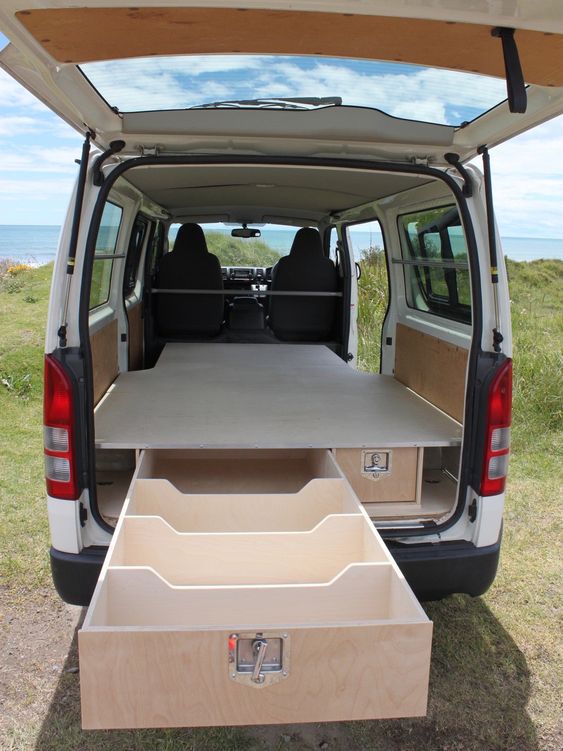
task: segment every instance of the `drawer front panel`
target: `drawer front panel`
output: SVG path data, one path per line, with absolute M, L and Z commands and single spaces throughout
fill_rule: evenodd
M 430 645 L 432 628 L 431 623 L 297 629 L 286 631 L 291 644 L 291 666 L 286 680 L 259 689 L 236 683 L 229 677 L 228 650 L 230 631 L 170 631 L 80 632 L 79 637 L 83 727 L 89 729 L 262 724 L 385 718 L 424 715 L 426 708 Z

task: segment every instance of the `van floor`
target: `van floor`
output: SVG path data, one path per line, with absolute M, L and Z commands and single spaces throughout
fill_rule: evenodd
M 324 345 L 219 344 L 167 343 L 154 369 L 121 373 L 95 409 L 96 446 L 103 448 L 310 448 L 425 446 L 451 446 L 461 444 L 461 425 L 390 376 L 358 372 Z

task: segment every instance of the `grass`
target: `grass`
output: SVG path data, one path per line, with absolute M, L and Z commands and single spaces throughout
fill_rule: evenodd
M 236 238 L 218 231 L 206 231 L 205 236 L 209 251 L 217 256 L 222 266 L 245 265 L 268 266 L 273 265 L 279 259 L 281 254 L 269 246 L 265 241 L 255 238 L 244 239 Z
M 314 749 L 326 737 L 331 749 L 386 751 L 551 751 L 561 748 L 560 689 L 563 673 L 559 628 L 561 583 L 560 542 L 562 535 L 561 502 L 561 373 L 563 313 L 563 262 L 538 261 L 530 263 L 509 263 L 514 327 L 514 408 L 513 447 L 507 497 L 502 563 L 495 584 L 483 598 L 456 596 L 424 606 L 435 625 L 428 717 L 420 719 L 272 728 L 84 733 L 79 729 L 77 679 L 60 668 L 50 681 L 55 685 L 33 719 L 23 721 L 25 707 L 33 700 L 33 682 L 11 722 L 8 734 L 0 738 L 0 747 L 11 749 L 111 751 L 226 751 L 230 749 Z M 47 554 L 49 543 L 42 474 L 41 405 L 43 335 L 51 267 L 0 273 L 0 316 L 3 324 L 0 345 L 0 412 L 2 416 L 0 491 L 0 583 L 4 599 L 31 619 L 45 617 L 45 606 L 36 606 L 38 590 L 51 593 Z M 386 274 L 382 256 L 373 250 L 364 261 L 360 290 L 358 329 L 361 367 L 378 370 L 379 330 L 386 303 Z M 71 665 L 76 658 L 71 649 L 66 663 Z M 49 594 L 50 609 L 57 596 Z

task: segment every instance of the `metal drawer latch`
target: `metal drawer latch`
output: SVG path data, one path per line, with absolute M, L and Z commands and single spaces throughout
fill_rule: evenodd
M 286 678 L 289 673 L 289 634 L 266 634 L 262 632 L 255 633 L 230 634 L 228 641 L 228 664 L 230 679 L 248 686 L 259 688 L 270 685 Z
M 388 449 L 371 449 L 362 451 L 361 468 L 360 475 L 366 479 L 375 480 L 391 475 L 391 465 L 392 451 Z

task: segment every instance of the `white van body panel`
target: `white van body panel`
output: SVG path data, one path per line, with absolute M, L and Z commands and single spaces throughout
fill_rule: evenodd
M 472 540 L 476 547 L 484 547 L 494 544 L 499 539 L 502 528 L 502 523 L 505 497 L 505 493 L 484 498 L 478 497 L 477 506 L 477 518 L 474 525 L 475 529 L 474 535 Z
M 51 544 L 56 550 L 67 553 L 79 554 L 83 547 L 82 530 L 80 520 L 80 505 L 88 491 L 84 490 L 80 500 L 72 501 L 47 496 L 47 509 L 51 540 Z

